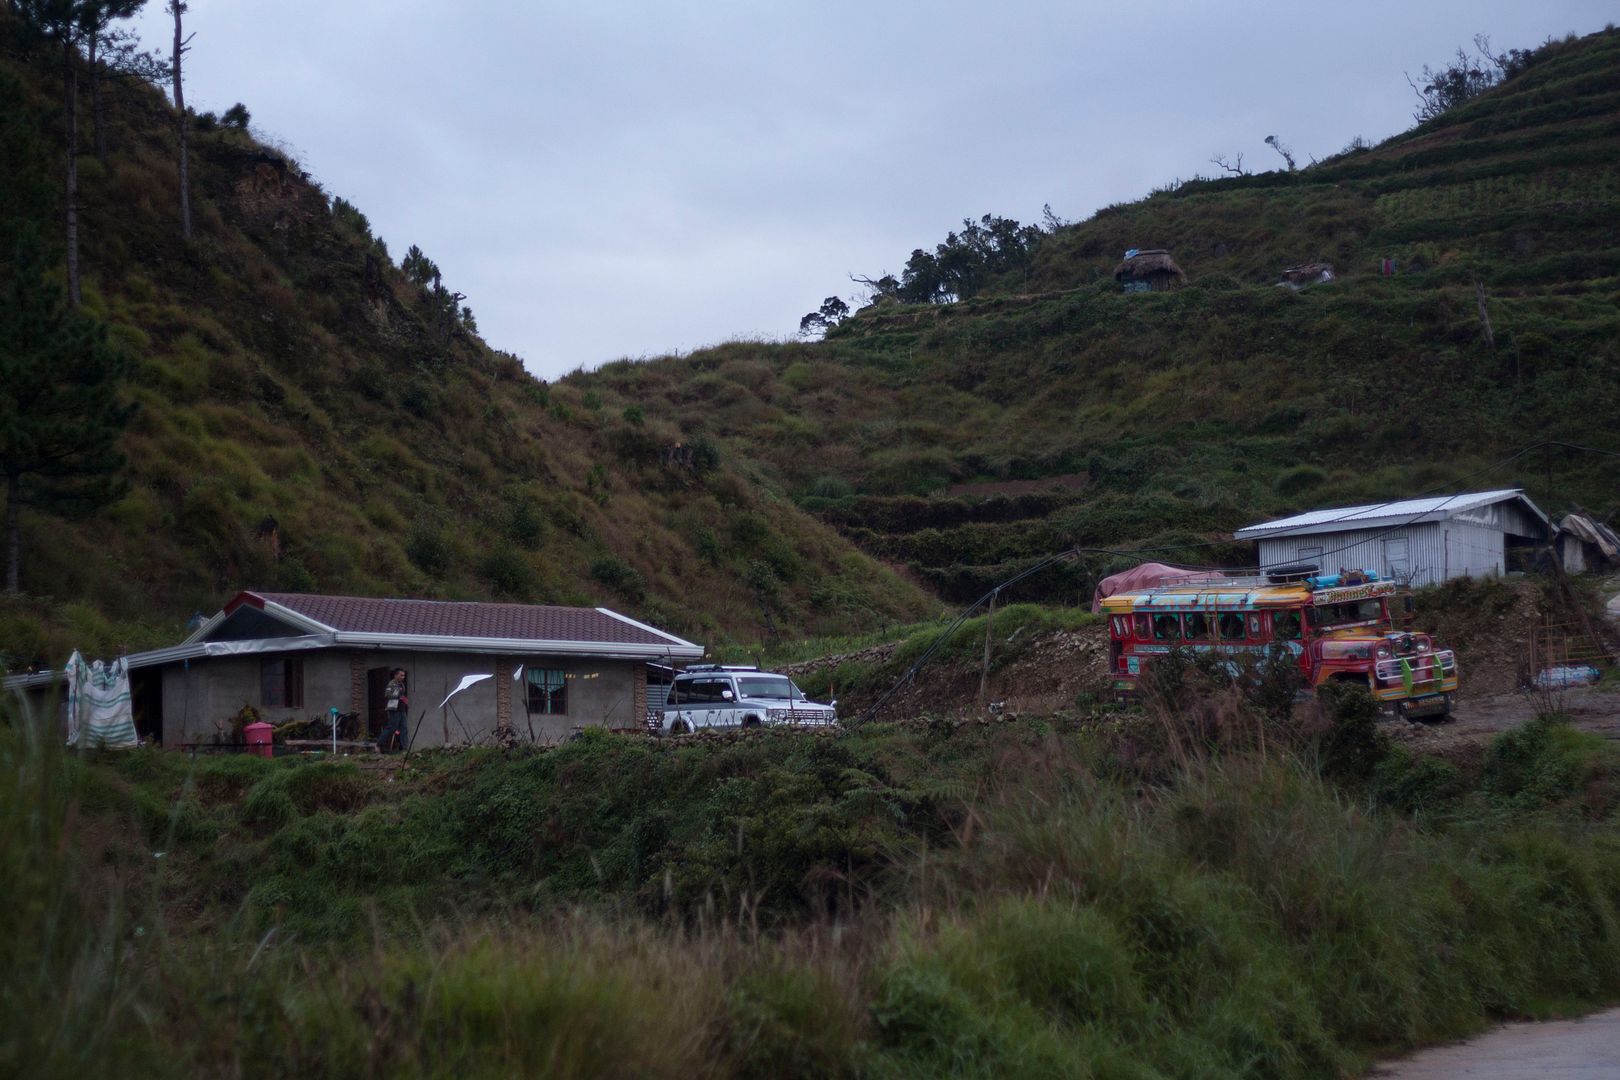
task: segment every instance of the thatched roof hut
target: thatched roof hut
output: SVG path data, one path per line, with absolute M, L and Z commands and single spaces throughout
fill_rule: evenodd
M 1187 276 L 1166 249 L 1144 249 L 1131 252 L 1116 266 L 1113 276 L 1129 290 L 1163 291 L 1187 284 Z

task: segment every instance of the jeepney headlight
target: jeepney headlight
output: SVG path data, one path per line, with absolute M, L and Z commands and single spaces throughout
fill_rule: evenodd
M 1429 650 L 1430 646 L 1429 642 L 1425 640 L 1420 640 L 1416 647 L 1418 652 L 1426 652 Z
M 1392 654 L 1389 645 L 1387 643 L 1378 645 L 1377 652 L 1378 659 L 1386 659 L 1390 658 Z

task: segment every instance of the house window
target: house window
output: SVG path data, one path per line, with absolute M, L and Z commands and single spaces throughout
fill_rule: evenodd
M 528 667 L 526 671 L 526 700 L 527 712 L 531 715 L 562 715 L 566 713 L 566 678 L 563 670 Z
M 261 704 L 267 708 L 302 708 L 304 704 L 302 659 L 298 657 L 286 657 L 277 659 L 261 661 Z

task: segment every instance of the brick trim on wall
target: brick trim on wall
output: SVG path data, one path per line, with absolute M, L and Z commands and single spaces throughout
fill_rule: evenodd
M 496 698 L 496 728 L 510 728 L 512 724 L 512 676 L 513 668 L 510 660 L 497 660 L 495 664 Z
M 643 726 L 646 721 L 648 704 L 647 683 L 647 669 L 645 664 L 638 663 L 634 664 L 633 688 L 633 707 L 630 725 L 638 728 Z
M 363 656 L 359 651 L 350 652 L 350 694 L 349 711 L 361 714 L 362 726 L 366 721 L 365 713 L 367 682 L 367 671 Z

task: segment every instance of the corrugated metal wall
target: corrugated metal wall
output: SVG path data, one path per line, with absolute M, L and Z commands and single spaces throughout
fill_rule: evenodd
M 1344 569 L 1369 570 L 1420 586 L 1467 575 L 1482 577 L 1503 572 L 1505 537 L 1500 530 L 1455 520 L 1414 525 L 1396 529 L 1357 530 L 1259 540 L 1259 556 L 1262 569 L 1298 563 L 1315 563 L 1328 573 Z

